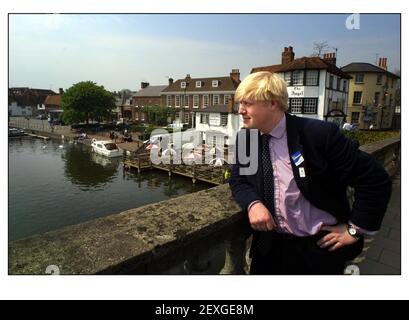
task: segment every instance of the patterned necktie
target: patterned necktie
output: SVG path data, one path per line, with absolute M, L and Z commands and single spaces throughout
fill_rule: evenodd
M 263 177 L 264 197 L 266 207 L 267 207 L 273 216 L 275 211 L 274 190 L 274 180 L 273 169 L 271 160 L 270 155 L 269 142 L 272 137 L 268 134 L 264 134 L 262 137 L 262 142 L 263 146 L 262 153 Z
M 269 142 L 272 136 L 268 134 L 262 134 L 262 155 L 263 177 L 264 200 L 264 204 L 270 212 L 273 217 L 275 212 L 274 187 L 274 180 L 273 169 L 271 160 L 270 155 Z M 272 231 L 268 231 L 266 232 L 260 232 L 257 247 L 259 252 L 263 255 L 267 255 L 270 250 L 272 246 Z

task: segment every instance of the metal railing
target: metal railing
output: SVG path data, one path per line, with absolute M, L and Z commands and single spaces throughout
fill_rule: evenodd
M 9 120 L 9 126 L 16 127 L 24 129 L 29 129 L 41 131 L 46 132 L 61 132 L 66 130 L 70 130 L 70 126 L 52 125 L 49 124 L 47 120 L 42 120 L 30 118 L 18 117 L 10 117 Z

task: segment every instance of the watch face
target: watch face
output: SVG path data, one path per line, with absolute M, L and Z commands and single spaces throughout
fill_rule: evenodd
M 355 236 L 357 232 L 355 228 L 351 227 L 349 227 L 349 229 L 348 229 L 350 234 L 354 236 L 354 234 Z

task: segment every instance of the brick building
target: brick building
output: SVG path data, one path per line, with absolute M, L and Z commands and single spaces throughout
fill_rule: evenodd
M 177 120 L 183 123 L 188 123 L 189 127 L 195 127 L 196 123 L 196 118 L 195 113 L 200 110 L 208 107 L 221 105 L 228 106 L 230 100 L 233 100 L 236 89 L 240 83 L 240 74 L 238 69 L 233 69 L 229 76 L 223 77 L 192 78 L 189 74 L 184 79 L 179 79 L 174 82 L 171 78 L 169 81 L 169 86 L 161 92 L 161 105 L 168 106 L 172 106 L 178 109 L 177 116 Z
M 25 87 L 14 87 L 8 89 L 9 111 L 10 116 L 35 116 L 45 112 L 44 103 L 48 95 L 55 95 L 56 93 L 51 90 L 45 89 L 37 89 Z
M 146 111 L 144 113 L 143 107 L 149 106 L 162 105 L 162 101 L 161 94 L 164 89 L 168 87 L 167 85 L 154 86 L 150 86 L 150 84 L 146 82 L 141 82 L 141 89 L 133 95 L 132 100 L 132 110 L 133 112 L 132 119 L 143 122 L 149 122 Z M 168 80 L 171 81 L 172 79 Z

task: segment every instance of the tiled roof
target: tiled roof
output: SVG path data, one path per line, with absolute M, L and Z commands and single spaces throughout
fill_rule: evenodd
M 40 95 L 44 95 L 57 94 L 53 91 L 48 89 L 38 89 L 32 88 L 29 90 L 31 90 L 39 94 Z
M 17 102 L 18 105 L 25 106 L 31 105 L 32 106 L 37 106 L 37 104 L 43 104 L 48 94 L 56 94 L 52 91 L 47 89 L 31 89 L 27 87 L 14 87 L 9 89 L 9 102 Z
M 38 95 L 42 95 L 57 94 L 53 91 L 48 89 L 39 89 L 24 87 L 11 87 L 10 89 L 9 87 L 9 92 L 15 93 L 19 93 L 21 94 L 30 92 L 33 94 Z
M 149 86 L 145 88 L 140 90 L 133 95 L 135 97 L 160 97 L 161 93 L 164 89 L 168 87 L 167 85 L 162 85 L 160 86 Z
M 122 89 L 122 90 L 118 92 L 118 94 L 119 96 L 124 98 L 124 99 L 132 97 L 135 93 L 136 95 L 136 91 L 132 91 L 128 89 Z
M 249 73 L 253 73 L 263 71 L 267 71 L 273 73 L 282 72 L 282 65 L 280 64 L 276 64 L 278 65 L 273 65 L 258 67 L 252 68 L 251 72 Z
M 16 102 L 18 106 L 35 106 L 38 104 L 37 99 L 38 101 L 37 97 L 30 96 L 26 95 L 9 95 L 9 104 L 13 103 L 11 102 Z
M 45 101 L 44 102 L 45 105 L 53 105 L 60 106 L 61 104 L 61 96 L 59 95 L 48 95 Z
M 285 64 L 280 64 L 260 67 L 256 67 L 251 70 L 251 73 L 262 71 L 267 71 L 275 73 L 278 72 L 283 72 L 295 70 L 314 69 L 325 69 L 329 72 L 333 74 L 337 75 L 343 78 L 349 79 L 352 77 L 344 72 L 333 64 L 326 61 L 318 57 L 302 57 Z
M 400 78 L 400 77 L 394 74 L 375 65 L 368 63 L 351 63 L 341 68 L 342 71 L 347 73 L 364 72 L 382 73 L 394 78 Z
M 240 83 L 241 82 L 237 82 L 230 77 L 211 77 L 209 78 L 191 78 L 188 84 L 185 89 L 181 87 L 181 82 L 187 81 L 184 79 L 179 79 L 162 91 L 162 93 L 169 92 L 188 92 L 223 91 L 235 91 Z M 218 87 L 212 87 L 212 81 L 218 79 L 219 83 Z M 202 83 L 200 88 L 196 88 L 196 81 L 201 81 Z

